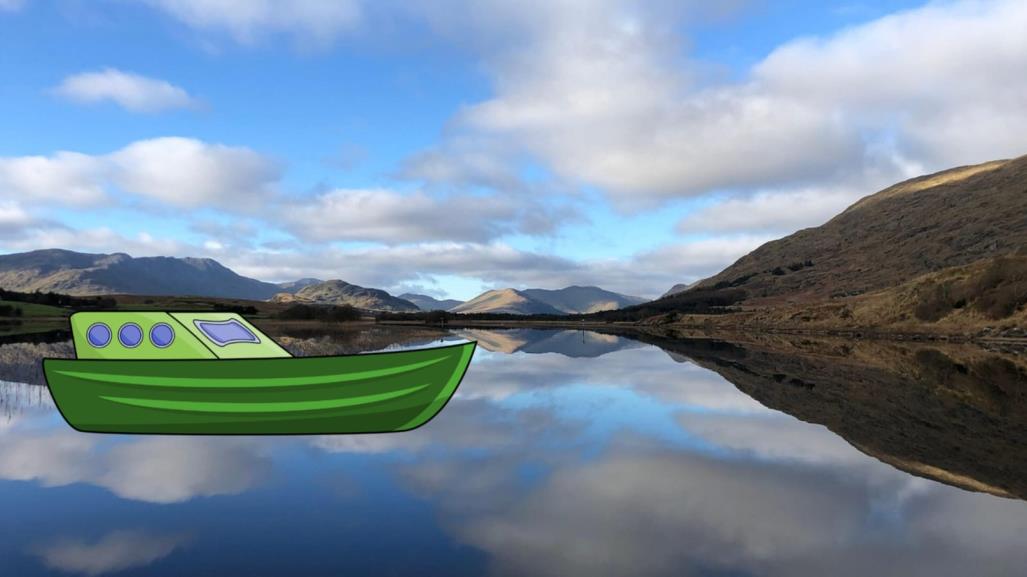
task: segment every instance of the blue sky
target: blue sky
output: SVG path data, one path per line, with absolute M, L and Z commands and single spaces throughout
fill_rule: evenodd
M 469 299 L 485 288 L 591 284 L 642 296 L 657 296 L 672 285 L 708 276 L 765 241 L 823 222 L 864 194 L 922 172 L 1027 153 L 1026 8 L 1015 0 L 938 2 L 843 2 L 736 0 L 711 10 L 702 2 L 444 0 L 422 3 L 304 0 L 0 0 L 0 251 L 57 247 L 93 252 L 212 257 L 244 274 L 272 281 L 316 275 L 382 288 Z

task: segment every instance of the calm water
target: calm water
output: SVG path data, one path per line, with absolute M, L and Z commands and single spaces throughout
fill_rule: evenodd
M 447 338 L 473 338 L 482 344 L 456 397 L 435 420 L 415 432 L 378 436 L 263 438 L 124 437 L 76 433 L 63 422 L 39 381 L 38 358 L 71 354 L 66 342 L 0 344 L 0 574 L 6 575 L 450 575 L 943 576 L 1024 575 L 1027 570 L 1027 358 L 1012 351 L 800 341 L 742 345 L 704 341 L 646 339 L 649 343 L 586 331 L 468 331 Z M 289 340 L 294 352 L 328 352 L 353 348 L 328 336 Z

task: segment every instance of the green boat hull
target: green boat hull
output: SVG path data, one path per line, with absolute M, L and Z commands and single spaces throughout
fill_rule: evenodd
M 406 351 L 329 357 L 169 360 L 97 360 L 45 359 L 43 366 L 46 380 L 57 407 L 70 425 L 83 432 L 158 434 L 336 434 L 397 432 L 418 428 L 439 413 L 455 392 L 473 356 L 475 342 L 456 345 Z

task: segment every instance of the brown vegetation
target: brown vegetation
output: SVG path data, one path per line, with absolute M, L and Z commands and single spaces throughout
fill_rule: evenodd
M 700 283 L 699 287 L 734 287 L 746 289 L 750 306 L 813 302 L 854 296 L 898 286 L 921 275 L 1011 254 L 1027 245 L 1027 156 L 1012 160 L 950 170 L 901 183 L 857 202 L 823 226 L 807 229 L 764 245 L 715 276 Z
M 1027 195 L 1027 156 L 1012 160 L 954 169 L 904 182 L 861 200 L 821 227 L 804 230 L 764 245 L 691 290 L 651 303 L 655 306 L 683 296 L 697 298 L 727 290 L 744 291 L 745 297 L 730 307 L 701 311 L 694 305 L 677 307 L 677 315 L 655 310 L 648 324 L 672 323 L 730 329 L 750 328 L 823 331 L 864 330 L 886 333 L 915 333 L 1027 337 Z M 709 317 L 711 312 L 732 313 Z

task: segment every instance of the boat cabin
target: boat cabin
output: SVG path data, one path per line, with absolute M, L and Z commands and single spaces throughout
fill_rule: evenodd
M 99 312 L 77 312 L 70 317 L 76 355 L 78 359 L 158 360 L 271 358 L 290 357 L 289 353 L 238 314 L 223 312 Z

